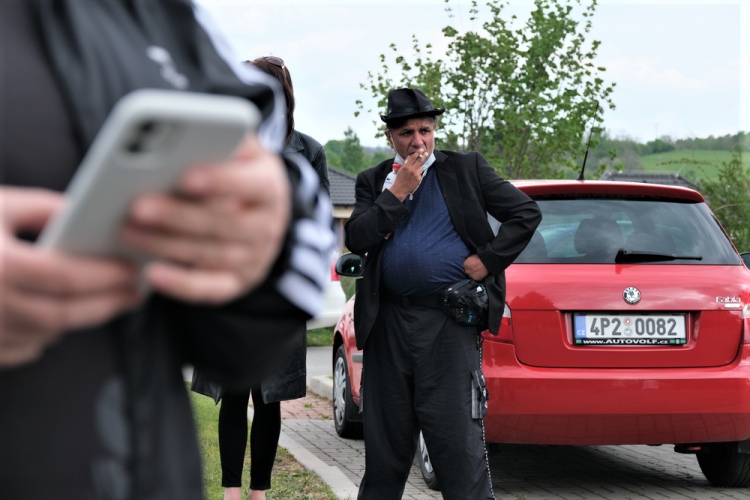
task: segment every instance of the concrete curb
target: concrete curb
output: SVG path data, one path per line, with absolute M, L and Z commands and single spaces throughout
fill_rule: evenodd
M 357 498 L 358 493 L 358 489 L 351 481 L 338 467 L 325 464 L 321 459 L 316 456 L 282 431 L 279 441 L 279 445 L 286 449 L 309 471 L 316 473 L 325 483 L 329 485 L 334 494 L 340 499 L 345 500 L 353 500 Z
M 326 483 L 337 497 L 342 500 L 356 500 L 358 493 L 358 489 L 354 484 L 338 467 L 334 466 L 328 465 L 292 438 L 286 434 L 282 430 L 279 439 L 279 446 L 284 447 L 299 462 L 309 471 L 318 475 L 324 483 Z M 248 420 L 252 421 L 254 414 L 254 410 L 248 407 L 247 414 Z
M 322 397 L 332 400 L 333 398 L 333 380 L 325 376 L 312 377 L 310 383 L 310 391 Z

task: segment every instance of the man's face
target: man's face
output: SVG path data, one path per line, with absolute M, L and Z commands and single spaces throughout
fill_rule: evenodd
M 408 120 L 406 124 L 402 127 L 393 131 L 385 130 L 386 136 L 391 142 L 395 150 L 401 157 L 405 159 L 420 148 L 425 149 L 427 157 L 434 151 L 434 139 L 435 125 L 425 118 L 414 118 Z

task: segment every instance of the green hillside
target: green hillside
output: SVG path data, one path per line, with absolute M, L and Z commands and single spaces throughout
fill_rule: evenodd
M 690 150 L 680 150 L 653 154 L 640 157 L 640 161 L 646 172 L 675 172 L 679 171 L 682 175 L 694 181 L 707 177 L 711 179 L 717 179 L 717 166 L 723 162 L 727 162 L 731 160 L 731 152 L 727 151 L 701 150 L 692 151 Z M 664 165 L 659 163 L 666 162 L 672 162 L 681 160 L 686 158 L 692 160 L 709 162 L 713 165 L 695 165 L 688 163 L 672 163 Z M 750 154 L 743 154 L 743 164 L 750 167 Z

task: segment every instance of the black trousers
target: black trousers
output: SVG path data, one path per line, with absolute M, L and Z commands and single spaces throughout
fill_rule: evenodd
M 400 500 L 415 456 L 417 432 L 422 430 L 434 470 L 441 485 L 444 499 L 494 499 L 484 441 L 483 419 L 472 417 L 472 372 L 481 370 L 480 350 L 475 327 L 459 325 L 440 310 L 416 306 L 407 308 L 388 302 L 381 302 L 379 315 L 364 350 L 362 389 L 361 393 L 366 451 L 366 468 L 358 496 L 359 500 Z
M 241 487 L 241 478 L 248 435 L 247 408 L 251 390 L 235 393 L 225 393 L 222 397 L 218 428 L 223 487 Z M 251 476 L 250 489 L 255 490 L 266 490 L 271 488 L 271 478 L 281 427 L 280 402 L 264 404 L 260 387 L 255 387 L 252 391 L 254 414 L 250 441 L 251 451 Z

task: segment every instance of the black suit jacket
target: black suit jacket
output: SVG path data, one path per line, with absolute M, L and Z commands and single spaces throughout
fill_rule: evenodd
M 436 161 L 430 168 L 434 169 L 454 227 L 472 254 L 477 254 L 490 273 L 485 280 L 490 306 L 489 328 L 491 333 L 498 334 L 505 300 L 505 270 L 525 248 L 541 220 L 541 213 L 536 203 L 510 183 L 499 177 L 478 152 L 460 153 L 435 150 Z M 349 250 L 358 254 L 367 254 L 363 279 L 357 281 L 357 296 L 354 309 L 354 318 L 357 347 L 363 349 L 378 314 L 383 250 L 387 242 L 385 236 L 401 224 L 407 224 L 411 213 L 400 200 L 388 190 L 382 191 L 385 178 L 392 169 L 393 159 L 383 162 L 359 174 L 356 181 L 356 202 L 352 215 L 346 224 L 346 244 Z M 487 212 L 502 223 L 498 235 L 494 235 L 487 218 Z

